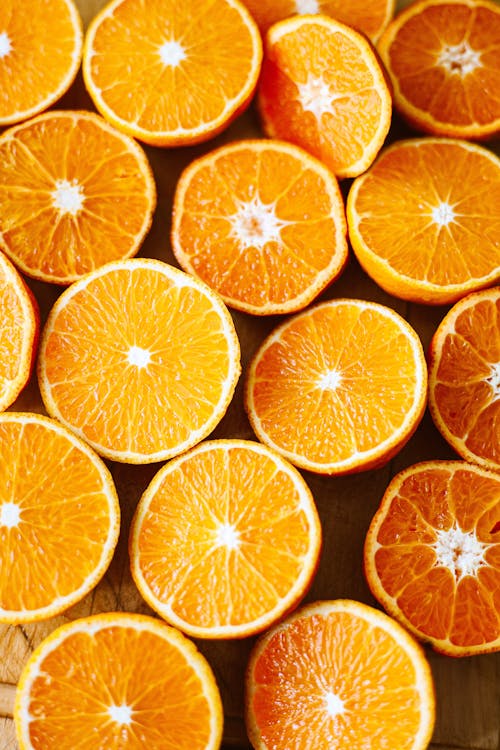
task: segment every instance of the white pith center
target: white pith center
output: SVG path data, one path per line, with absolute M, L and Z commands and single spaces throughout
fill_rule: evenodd
M 161 59 L 165 66 L 177 67 L 181 61 L 186 58 L 186 54 L 185 50 L 181 44 L 174 40 L 170 40 L 161 45 L 158 51 Z
M 345 705 L 343 700 L 337 695 L 333 691 L 328 691 L 325 696 L 326 705 L 326 709 L 329 716 L 333 718 L 339 715 L 342 715 L 345 711 Z
M 108 711 L 110 718 L 118 724 L 123 725 L 130 725 L 132 721 L 132 709 L 126 703 L 121 705 L 113 705 L 109 706 Z
M 443 47 L 437 60 L 438 64 L 445 68 L 448 73 L 463 76 L 471 72 L 475 69 L 481 66 L 481 57 L 480 53 L 472 49 L 466 40 L 457 45 L 447 45 Z
M 12 48 L 12 44 L 10 38 L 6 32 L 0 32 L 0 58 L 4 58 L 11 52 Z
M 17 504 L 10 502 L 3 502 L 0 506 L 0 527 L 4 527 L 11 528 L 16 527 L 19 523 L 21 515 L 21 509 Z
M 225 523 L 220 525 L 217 531 L 217 546 L 223 546 L 230 550 L 238 549 L 240 542 L 240 534 L 232 524 Z
M 243 248 L 252 247 L 262 250 L 269 242 L 281 242 L 281 230 L 287 223 L 276 216 L 274 203 L 265 204 L 256 196 L 249 201 L 241 201 L 235 214 L 229 217 L 231 225 L 231 235 L 237 239 Z
M 139 369 L 147 367 L 151 360 L 151 355 L 150 351 L 142 348 L 135 345 L 132 345 L 129 350 L 127 356 L 128 363 L 135 366 L 139 368 Z
M 296 6 L 296 12 L 299 14 L 315 14 L 320 13 L 320 8 L 318 0 L 296 0 L 295 4 Z
M 493 391 L 494 401 L 500 399 L 500 362 L 491 365 L 491 371 L 490 376 L 486 378 L 486 382 L 489 384 Z
M 457 582 L 466 576 L 475 576 L 480 567 L 485 566 L 484 553 L 488 547 L 478 540 L 474 532 L 464 532 L 457 524 L 447 530 L 437 530 L 437 539 L 433 546 L 437 558 L 436 565 L 448 568 L 454 576 Z
M 56 181 L 56 188 L 51 194 L 54 208 L 58 209 L 62 214 L 70 214 L 74 216 L 82 209 L 85 199 L 82 186 L 75 179 L 71 181 L 64 179 L 60 179 Z
M 333 391 L 337 389 L 342 381 L 342 375 L 336 370 L 329 370 L 320 378 L 317 384 L 320 389 L 325 390 L 331 390 Z
M 309 74 L 306 83 L 302 84 L 297 84 L 298 90 L 298 98 L 303 110 L 311 112 L 316 118 L 319 121 L 323 115 L 328 113 L 332 114 L 334 110 L 332 105 L 335 100 L 343 97 L 332 92 L 327 82 L 321 77 L 316 77 Z
M 441 202 L 439 205 L 432 210 L 432 219 L 437 225 L 442 226 L 446 226 L 455 220 L 456 215 L 451 205 L 445 202 Z

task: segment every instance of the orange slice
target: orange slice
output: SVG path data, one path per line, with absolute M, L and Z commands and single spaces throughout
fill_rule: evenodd
M 455 657 L 500 650 L 500 603 L 498 597 L 500 586 L 500 476 L 469 463 L 458 461 L 430 461 L 409 467 L 395 476 L 389 485 L 367 534 L 365 546 L 365 572 L 372 592 L 388 612 L 418 637 L 430 643 L 438 651 Z
M 255 750 L 288 750 L 302 748 L 334 748 L 338 750 L 353 750 L 357 748 L 393 748 L 399 750 L 426 750 L 432 734 L 435 711 L 434 691 L 430 668 L 419 645 L 392 619 L 365 604 L 346 600 L 316 602 L 303 608 L 260 638 L 250 656 L 246 680 L 246 719 L 249 737 Z
M 262 44 L 257 26 L 244 6 L 237 0 L 217 0 L 201 3 L 197 0 L 149 0 L 146 6 L 142 0 L 112 0 L 94 17 L 87 32 L 83 60 L 83 73 L 87 88 L 98 110 L 114 125 L 125 132 L 147 143 L 158 146 L 174 146 L 205 141 L 220 132 L 249 105 L 257 83 L 262 57 Z
M 347 258 L 346 226 L 343 201 L 336 179 L 321 163 L 297 147 L 276 141 L 250 140 L 224 146 L 192 162 L 181 175 L 175 195 L 172 232 L 172 246 L 178 262 L 186 271 L 196 274 L 220 294 L 228 305 L 249 313 L 270 314 L 292 312 L 304 307 L 341 273 Z
M 137 252 L 151 224 L 156 198 L 154 178 L 145 155 L 140 146 L 108 125 L 102 118 L 89 112 L 70 112 L 58 111 L 47 113 L 8 130 L 0 139 L 0 246 L 23 272 L 43 281 L 67 284 L 109 261 L 129 257 Z
M 369 42 L 360 34 L 349 27 L 326 16 L 300 15 L 277 23 L 268 31 L 259 89 L 259 106 L 264 129 L 269 136 L 284 139 L 302 147 L 322 161 L 339 177 L 352 177 L 360 174 L 370 166 L 382 145 L 390 127 L 392 107 L 391 98 L 383 70 Z
M 215 638 L 245 637 L 261 631 L 296 606 L 309 587 L 317 567 L 321 543 L 321 526 L 311 493 L 301 475 L 287 462 L 268 448 L 250 441 L 232 439 L 206 442 L 165 465 L 154 478 L 141 499 L 131 528 L 130 549 L 132 575 L 140 591 L 150 606 L 169 622 L 194 637 Z
M 397 142 L 384 150 L 368 172 L 353 182 L 347 201 L 349 237 L 356 256 L 367 273 L 384 289 L 395 296 L 420 303 L 433 304 L 447 304 L 455 301 L 469 292 L 491 284 L 500 279 L 500 226 L 498 220 L 498 207 L 500 203 L 500 159 L 490 151 L 469 142 L 429 138 Z
M 83 40 L 82 26 L 78 11 L 73 0 L 2 0 L 0 11 L 0 126 L 17 123 L 39 113 L 51 106 L 65 93 L 72 83 L 80 66 Z
M 421 344 L 416 332 L 392 309 L 365 300 L 335 299 L 315 306 L 288 319 L 274 330 L 261 345 L 250 364 L 246 383 L 245 404 L 252 427 L 261 441 L 274 448 L 298 467 L 325 474 L 346 474 L 380 466 L 399 451 L 414 432 L 423 414 L 426 402 L 427 372 Z
M 239 344 L 232 320 L 223 302 L 202 282 L 160 261 L 140 258 L 110 263 L 87 275 L 63 292 L 50 312 L 41 340 L 38 371 L 41 393 L 47 411 L 83 438 L 104 456 L 117 461 L 143 463 L 164 460 L 184 451 L 206 437 L 222 418 L 231 399 L 240 373 Z
M 429 373 L 429 407 L 434 422 L 443 436 L 462 458 L 500 472 L 500 287 L 470 295 L 459 302 L 450 310 L 438 327 L 431 341 Z
M 488 0 L 423 0 L 409 4 L 389 25 L 378 42 L 378 50 L 392 80 L 394 92 L 394 106 L 417 129 L 433 134 L 469 139 L 494 137 L 500 130 L 500 98 L 497 93 L 500 85 L 500 6 Z
M 219 692 L 211 668 L 192 642 L 174 629 L 150 617 L 126 613 L 110 613 L 76 620 L 58 628 L 39 645 L 25 665 L 17 690 L 14 714 L 20 750 L 45 750 L 56 747 L 60 750 L 95 750 L 99 748 L 129 750 L 149 749 L 154 750 L 217 750 L 220 746 L 223 718 Z
M 118 501 L 111 476 L 104 464 L 92 450 L 65 428 L 53 420 L 34 414 L 9 412 L 0 415 L 0 622 L 19 623 L 43 620 L 62 612 L 81 599 L 98 583 L 109 565 L 118 538 L 120 517 Z

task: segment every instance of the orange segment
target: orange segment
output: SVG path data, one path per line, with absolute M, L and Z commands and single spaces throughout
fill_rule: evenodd
M 341 273 L 347 258 L 346 227 L 342 197 L 335 177 L 319 162 L 297 147 L 276 141 L 250 140 L 224 146 L 191 163 L 181 175 L 175 194 L 171 245 L 183 269 L 197 275 L 219 293 L 228 305 L 249 313 L 270 314 L 290 312 L 304 307 Z
M 0 139 L 0 245 L 18 267 L 27 274 L 44 281 L 67 284 L 109 261 L 129 257 L 136 253 L 150 226 L 156 201 L 156 190 L 153 176 L 145 155 L 140 146 L 108 125 L 103 119 L 89 112 L 60 112 L 47 113 L 7 131 Z
M 14 715 L 20 750 L 44 750 L 56 747 L 62 750 L 91 750 L 119 747 L 123 750 L 215 750 L 220 746 L 223 717 L 218 687 L 209 665 L 193 644 L 178 631 L 153 618 L 127 613 L 110 613 L 76 620 L 58 628 L 38 646 L 25 665 L 17 690 Z

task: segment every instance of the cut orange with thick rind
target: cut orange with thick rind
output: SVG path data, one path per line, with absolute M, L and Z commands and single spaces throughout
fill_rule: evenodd
M 172 227 L 172 248 L 183 270 L 197 275 L 220 294 L 228 306 L 250 313 L 262 315 L 293 312 L 304 307 L 341 273 L 347 260 L 346 225 L 343 200 L 336 178 L 325 166 L 298 147 L 282 142 L 263 139 L 242 141 L 224 146 L 192 162 L 183 172 L 176 188 Z
M 391 748 L 399 750 L 425 750 L 431 738 L 435 719 L 435 699 L 431 671 L 420 646 L 399 624 L 380 611 L 359 602 L 344 600 L 315 602 L 304 607 L 261 637 L 251 653 L 246 676 L 246 721 L 249 738 L 255 750 L 301 750 L 308 748 L 347 750 L 358 748 Z
M 249 105 L 257 84 L 262 58 L 262 45 L 258 28 L 246 8 L 237 0 L 216 0 L 210 3 L 201 3 L 197 0 L 149 0 L 146 6 L 141 0 L 112 0 L 93 19 L 86 35 L 83 59 L 84 80 L 95 105 L 102 115 L 118 128 L 144 142 L 158 146 L 177 146 L 205 141 L 223 130 Z
M 437 460 L 417 464 L 402 471 L 393 478 L 371 523 L 365 542 L 365 567 L 366 577 L 373 594 L 389 613 L 417 637 L 430 643 L 436 651 L 456 657 L 500 650 L 500 603 L 498 597 L 500 582 L 500 475 L 467 462 Z
M 118 539 L 120 519 L 118 500 L 111 475 L 102 461 L 88 446 L 57 422 L 37 414 L 7 412 L 0 416 L 0 623 L 24 623 L 47 619 L 69 608 L 95 587 L 108 568 Z
M 485 468 L 500 471 L 500 288 L 496 287 L 467 296 L 455 305 L 442 320 L 432 338 L 430 346 L 429 379 L 429 409 L 436 426 L 447 441 L 461 457 L 468 461 L 479 464 Z
M 294 608 L 309 588 L 317 567 L 321 544 L 321 526 L 312 495 L 298 471 L 276 453 L 263 445 L 251 441 L 232 439 L 205 442 L 165 465 L 154 478 L 139 502 L 130 533 L 130 553 L 132 574 L 139 590 L 150 606 L 171 624 L 194 637 L 209 638 L 241 638 L 260 632 Z
M 156 189 L 151 169 L 143 150 L 135 141 L 112 127 L 102 118 L 90 112 L 51 111 L 6 131 L 0 138 L 0 247 L 23 272 L 40 280 L 61 284 L 68 284 L 107 262 L 130 257 L 137 252 L 150 226 L 156 202 Z
M 17 736 L 21 750 L 45 750 L 56 747 L 60 750 L 93 750 L 119 747 L 124 750 L 219 750 L 222 733 L 223 719 L 220 695 L 211 667 L 194 644 L 177 630 L 154 618 L 116 611 L 75 620 L 56 629 L 33 652 L 25 665 L 17 688 L 14 712 Z
M 470 292 L 492 284 L 500 279 L 500 226 L 498 220 L 498 207 L 500 203 L 500 158 L 492 152 L 474 144 L 458 140 L 427 137 L 396 142 L 383 151 L 370 169 L 353 182 L 347 199 L 347 215 L 350 241 L 359 262 L 380 287 L 397 297 L 424 304 L 450 304 Z

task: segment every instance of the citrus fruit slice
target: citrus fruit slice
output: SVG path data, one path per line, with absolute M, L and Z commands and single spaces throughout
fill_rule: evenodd
M 23 272 L 43 281 L 67 284 L 109 261 L 129 257 L 136 253 L 150 226 L 156 201 L 156 190 L 153 176 L 144 152 L 136 142 L 112 128 L 101 117 L 89 112 L 52 111 L 10 129 L 0 137 L 0 246 Z
M 45 750 L 56 747 L 60 750 L 94 750 L 101 748 L 164 750 L 218 750 L 220 743 L 223 719 L 219 691 L 210 666 L 192 642 L 175 629 L 153 618 L 130 613 L 108 613 L 75 620 L 58 628 L 39 645 L 26 663 L 18 685 L 14 714 L 17 734 L 21 750 Z
M 373 302 L 351 299 L 335 299 L 315 306 L 286 320 L 266 338 L 251 361 L 246 382 L 245 404 L 252 427 L 260 440 L 276 450 L 297 466 L 315 472 L 329 474 L 347 474 L 382 465 L 404 445 L 416 429 L 425 409 L 427 382 L 426 365 L 419 336 L 394 310 Z
M 246 719 L 249 737 L 255 750 L 288 750 L 302 748 L 334 748 L 338 750 L 352 750 L 356 748 L 397 748 L 401 750 L 423 750 L 428 747 L 434 724 L 435 703 L 431 671 L 420 646 L 392 619 L 365 604 L 347 600 L 315 602 L 299 610 L 259 639 L 250 656 L 246 680 Z
M 130 533 L 130 553 L 132 574 L 139 590 L 150 606 L 169 622 L 194 637 L 217 638 L 245 637 L 261 631 L 296 606 L 309 587 L 317 567 L 321 543 L 321 526 L 311 493 L 298 471 L 273 451 L 255 442 L 232 439 L 205 442 L 165 465 L 156 475 L 140 500 Z
M 500 131 L 500 99 L 496 94 L 500 81 L 500 6 L 488 0 L 423 0 L 409 4 L 388 26 L 378 42 L 378 50 L 393 83 L 394 106 L 415 128 L 432 134 L 470 139 L 492 137 Z
M 462 458 L 490 469 L 500 471 L 500 347 L 500 287 L 471 294 L 457 303 L 442 320 L 431 341 L 429 372 L 429 408 L 435 424 L 443 436 Z
M 39 310 L 34 297 L 22 278 L 4 255 L 0 251 L 0 413 L 12 405 L 28 381 L 33 367 L 39 332 Z
M 343 200 L 334 175 L 306 152 L 290 144 L 262 139 L 258 141 L 243 141 L 224 146 L 192 162 L 184 171 L 178 183 L 175 196 L 172 231 L 172 246 L 178 262 L 186 271 L 196 274 L 219 293 L 228 305 L 249 313 L 270 314 L 292 312 L 304 307 L 341 273 L 347 258 L 346 226 Z
M 466 656 L 500 649 L 500 603 L 498 597 L 500 582 L 500 475 L 467 462 L 435 460 L 410 466 L 395 476 L 386 490 L 379 509 L 372 520 L 365 542 L 365 572 L 372 592 L 388 612 L 418 637 L 431 643 L 437 651 L 454 656 Z
M 158 146 L 175 146 L 208 140 L 221 131 L 249 105 L 257 83 L 262 57 L 262 45 L 258 28 L 246 8 L 237 0 L 216 0 L 210 3 L 188 0 L 180 4 L 174 0 L 153 0 L 145 6 L 142 0 L 112 0 L 93 18 L 86 36 L 83 59 L 83 73 L 87 88 L 98 110 L 113 124 L 125 132 L 147 143 Z
M 21 623 L 46 619 L 60 613 L 85 596 L 99 581 L 108 567 L 118 539 L 120 514 L 118 501 L 111 476 L 101 459 L 86 445 L 65 428 L 53 420 L 34 414 L 9 412 L 0 415 L 0 582 L 0 622 Z
M 184 451 L 207 436 L 221 419 L 231 399 L 240 373 L 239 344 L 232 320 L 222 300 L 199 280 L 160 261 L 140 258 L 109 263 L 86 276 L 64 291 L 52 308 L 42 335 L 38 367 L 40 389 L 47 411 L 64 423 L 107 458 L 130 463 L 146 463 L 164 460 Z
M 370 166 L 383 143 L 390 127 L 392 108 L 391 97 L 382 68 L 368 40 L 350 27 L 323 15 L 299 15 L 279 22 L 270 28 L 267 35 L 259 89 L 259 108 L 264 129 L 269 136 L 286 140 L 302 147 L 325 163 L 339 177 L 352 177 L 360 174 Z
M 493 283 L 500 278 L 500 226 L 498 220 L 498 207 L 500 203 L 500 159 L 487 149 L 461 141 L 428 137 L 398 142 L 384 150 L 371 168 L 353 182 L 347 199 L 347 214 L 350 240 L 359 262 L 376 283 L 394 296 L 420 303 L 433 304 L 449 304 L 472 291 Z
M 0 9 L 0 126 L 16 123 L 38 114 L 53 104 L 67 91 L 76 76 L 81 60 L 83 35 L 81 20 L 73 0 L 3 0 Z

